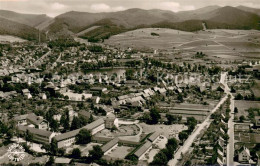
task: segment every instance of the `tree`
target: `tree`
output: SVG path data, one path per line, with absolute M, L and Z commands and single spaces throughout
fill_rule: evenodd
M 81 156 L 81 152 L 79 148 L 74 148 L 72 151 L 71 157 L 76 158 L 80 158 Z
M 96 145 L 97 146 L 93 146 L 93 150 L 89 151 L 89 152 L 91 159 L 95 161 L 95 160 L 99 160 L 104 154 L 104 153 L 101 148 L 100 146 Z
M 167 156 L 161 151 L 155 155 L 154 160 L 149 164 L 153 166 L 154 165 L 159 165 L 157 166 L 162 165 L 167 165 L 168 159 L 167 161 Z
M 177 100 L 178 99 L 181 103 L 185 100 L 183 100 L 183 95 L 182 94 L 178 94 Z
M 70 110 L 66 109 L 64 114 L 62 114 L 61 118 L 60 123 L 63 127 L 65 131 L 70 128 L 69 121 L 70 121 L 69 118 L 69 111 Z
M 175 116 L 170 114 L 166 114 L 166 117 L 168 121 L 167 123 L 168 125 L 172 125 L 176 119 L 175 120 Z
M 238 108 L 236 106 L 234 109 L 235 114 L 236 113 L 238 113 Z
M 55 119 L 51 118 L 50 125 L 50 126 L 52 130 L 52 131 L 57 132 L 59 127 L 59 125 L 57 121 Z
M 74 117 L 71 124 L 70 130 L 75 130 L 81 127 L 80 121 L 78 117 L 74 116 Z
M 194 129 L 197 124 L 197 120 L 193 117 L 189 117 L 187 118 L 188 132 L 190 132 L 191 133 Z
M 152 108 L 150 111 L 150 119 L 148 121 L 149 124 L 157 124 L 161 117 L 157 109 L 156 108 Z
M 31 142 L 32 142 L 33 138 L 33 136 L 27 128 L 25 137 L 26 141 Z
M 235 96 L 235 100 L 243 100 L 243 96 L 239 93 Z
M 167 143 L 166 147 L 170 150 L 171 150 L 171 154 L 172 153 L 177 149 L 178 145 L 178 141 L 174 138 L 170 138 Z
M 91 135 L 90 131 L 89 131 L 86 129 L 81 129 L 77 135 L 76 136 L 76 142 L 79 144 L 89 144 L 87 143 L 91 142 Z
M 54 138 L 53 137 L 50 145 L 50 152 L 54 155 L 56 155 L 58 151 L 57 142 L 58 141 Z
M 243 115 L 239 117 L 240 122 L 243 122 L 245 120 L 245 116 Z
M 54 162 L 54 157 L 52 156 L 50 156 L 48 162 L 47 161 L 45 165 L 48 166 L 50 166 L 54 164 L 55 160 Z
M 188 135 L 187 131 L 184 131 L 180 132 L 178 136 L 182 143 L 184 142 L 184 139 L 185 141 L 188 137 Z

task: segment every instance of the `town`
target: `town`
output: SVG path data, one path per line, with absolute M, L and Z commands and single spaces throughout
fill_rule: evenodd
M 5 43 L 1 44 L 2 53 L 1 58 L 1 134 L 2 148 L 14 142 L 22 144 L 25 150 L 27 160 L 42 164 L 46 163 L 75 164 L 87 163 L 128 164 L 132 165 L 141 164 L 159 165 L 194 164 L 212 164 L 225 165 L 234 161 L 241 163 L 258 163 L 258 143 L 259 102 L 252 101 L 251 107 L 239 106 L 245 100 L 258 100 L 259 96 L 250 90 L 259 75 L 259 62 L 241 63 L 234 69 L 222 69 L 216 65 L 212 66 L 192 64 L 184 62 L 175 64 L 167 61 L 158 59 L 156 51 L 149 53 L 135 51 L 130 48 L 126 49 L 118 49 L 107 45 L 97 44 L 85 44 L 71 40 L 58 40 L 40 44 L 26 43 Z M 250 79 L 242 78 L 229 80 L 228 75 L 235 75 L 240 70 L 251 75 Z M 4 153 L 1 160 L 2 164 L 9 162 Z M 66 42 L 67 46 L 61 46 L 59 42 Z M 248 142 L 251 146 L 246 146 Z M 255 147 L 251 144 L 256 143 Z
M 225 166 L 246 165 L 260 165 L 260 55 L 259 38 L 260 34 L 258 30 L 207 29 L 207 25 L 203 21 L 203 29 L 190 32 L 172 28 L 156 27 L 142 27 L 121 32 L 117 34 L 109 33 L 109 37 L 94 38 L 87 36 L 80 36 L 81 34 L 94 33 L 99 24 L 85 29 L 79 33 L 68 36 L 39 30 L 37 39 L 23 39 L 0 33 L 0 165 L 7 166 L 25 165 L 34 166 L 68 165 L 79 166 L 126 166 L 130 165 L 161 166 L 166 165 L 170 166 L 211 165 Z M 104 29 L 114 27 L 102 19 L 100 24 L 107 23 Z M 57 27 L 64 30 L 68 23 L 63 27 Z

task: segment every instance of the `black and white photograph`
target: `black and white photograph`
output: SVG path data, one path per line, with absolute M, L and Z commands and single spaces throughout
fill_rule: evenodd
M 260 166 L 260 0 L 0 0 L 0 166 Z

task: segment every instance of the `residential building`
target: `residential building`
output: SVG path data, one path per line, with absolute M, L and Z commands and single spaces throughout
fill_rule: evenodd
M 36 128 L 43 130 L 47 130 L 48 126 L 48 122 L 47 121 L 42 118 L 44 117 L 37 116 L 33 113 L 29 114 L 28 114 L 27 118 L 27 122 L 30 126 L 30 124 L 34 126 Z
M 251 157 L 249 149 L 244 146 L 239 150 L 238 159 L 238 161 L 242 163 L 249 163 Z

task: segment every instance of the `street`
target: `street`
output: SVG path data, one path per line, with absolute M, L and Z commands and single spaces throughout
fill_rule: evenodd
M 233 166 L 234 164 L 234 98 L 231 93 L 230 96 L 231 94 L 231 99 L 230 110 L 231 108 L 230 116 L 231 116 L 228 122 L 228 126 L 229 130 L 228 131 L 229 139 L 227 147 L 227 165 L 229 166 Z
M 178 162 L 181 158 L 181 154 L 185 154 L 191 146 L 193 142 L 194 142 L 196 138 L 204 128 L 208 128 L 211 123 L 210 118 L 211 115 L 226 101 L 228 97 L 229 89 L 225 81 L 225 80 L 227 73 L 221 73 L 221 77 L 220 82 L 221 83 L 225 86 L 225 93 L 227 93 L 227 95 L 223 98 L 221 100 L 217 105 L 210 113 L 207 117 L 202 123 L 197 126 L 199 126 L 188 138 L 185 142 L 183 146 L 182 145 L 174 155 L 174 158 L 168 162 L 168 165 L 171 166 L 176 166 Z
M 210 113 L 207 117 L 203 122 L 204 123 L 198 124 L 198 128 L 191 134 L 185 142 L 183 146 L 182 145 L 174 155 L 174 159 L 170 160 L 168 163 L 169 166 L 176 166 L 178 162 L 179 159 L 181 159 L 181 154 L 185 154 L 191 146 L 194 141 L 196 138 L 204 128 L 208 128 L 211 123 L 210 118 L 211 115 L 226 101 L 227 97 L 227 94 L 225 97 L 221 99 L 221 100 L 217 105 Z

